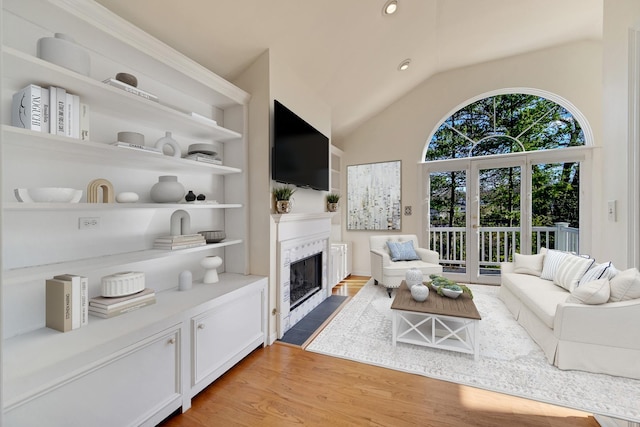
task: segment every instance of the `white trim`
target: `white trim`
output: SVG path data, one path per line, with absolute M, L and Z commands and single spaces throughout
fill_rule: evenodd
M 627 150 L 629 176 L 628 185 L 628 231 L 627 250 L 628 256 L 627 265 L 640 265 L 640 198 L 638 194 L 640 190 L 640 74 L 640 25 L 629 29 L 629 101 L 629 122 Z

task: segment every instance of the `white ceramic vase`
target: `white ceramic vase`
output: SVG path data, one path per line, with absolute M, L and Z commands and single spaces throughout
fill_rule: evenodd
M 179 291 L 184 291 L 188 290 L 192 288 L 192 275 L 191 271 L 187 270 L 183 270 L 179 275 Z
M 412 297 L 415 300 L 419 302 L 423 302 L 423 301 L 427 300 L 429 293 L 429 289 L 426 285 L 422 284 L 415 284 L 410 288 Z
M 65 34 L 59 33 L 55 33 L 55 37 L 47 37 L 39 39 L 37 43 L 37 56 L 41 59 L 66 68 L 89 77 L 90 69 L 90 57 L 88 52 L 83 48 L 75 43 L 73 38 Z
M 217 269 L 219 267 L 222 265 L 222 258 L 218 256 L 209 256 L 201 260 L 201 266 L 205 269 L 205 273 L 203 283 L 217 283 L 219 280 Z
M 176 176 L 159 176 L 159 182 L 153 185 L 150 191 L 151 200 L 157 203 L 176 203 L 182 200 L 185 194 L 185 189 L 183 185 L 179 183 Z
M 411 268 L 406 271 L 405 276 L 405 281 L 408 288 L 411 289 L 413 285 L 420 284 L 424 283 L 423 282 L 423 274 L 421 270 L 417 268 Z

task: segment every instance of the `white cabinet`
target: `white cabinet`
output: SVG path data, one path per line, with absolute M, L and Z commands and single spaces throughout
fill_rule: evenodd
M 331 244 L 331 251 L 332 269 L 330 278 L 332 287 L 336 285 L 351 274 L 352 270 L 352 258 L 351 242 L 335 242 Z
M 98 420 L 90 425 L 129 425 L 152 424 L 181 405 L 187 410 L 192 393 L 191 320 L 198 318 L 208 323 L 209 341 L 203 340 L 201 386 L 263 342 L 266 322 L 264 290 L 250 295 L 248 306 L 238 303 L 241 310 L 256 310 L 249 314 L 213 308 L 218 303 L 249 290 L 266 288 L 266 279 L 248 275 L 247 107 L 250 95 L 143 32 L 91 0 L 3 0 L 2 9 L 0 152 L 0 206 L 2 210 L 2 337 L 3 417 L 12 425 L 70 425 L 70 412 L 79 419 Z M 158 303 L 110 320 L 91 317 L 88 325 L 64 334 L 45 328 L 44 280 L 64 272 L 89 277 L 89 297 L 99 295 L 101 277 L 121 271 L 144 271 L 147 285 L 155 290 Z M 90 108 L 90 140 L 81 140 L 11 127 L 10 107 L 12 94 L 29 84 L 62 87 L 80 97 Z M 112 146 L 121 130 L 142 133 L 148 146 L 170 131 L 185 155 L 191 143 L 211 143 L 224 161 L 217 165 Z M 61 32 L 68 34 L 90 53 L 91 72 L 87 77 L 36 57 L 37 40 Z M 195 248 L 171 251 L 152 249 L 156 237 L 169 234 L 171 214 L 180 209 L 189 213 L 192 233 L 202 230 L 225 230 L 227 238 L 221 242 Z M 187 190 L 206 195 L 208 203 L 153 204 L 148 193 L 161 175 L 175 175 Z M 19 203 L 14 196 L 14 188 L 69 187 L 86 191 L 79 204 Z M 204 275 L 200 259 L 214 254 L 224 258 L 217 286 L 196 285 L 189 292 L 177 292 L 178 273 L 189 269 L 196 282 Z M 141 199 L 136 203 L 87 203 L 86 187 L 95 179 L 107 179 L 116 192 L 137 192 Z M 158 97 L 157 103 L 102 83 L 121 71 L 136 75 L 139 88 Z M 79 223 L 89 217 L 99 226 L 81 230 Z M 208 351 L 213 347 L 224 351 L 208 362 Z M 219 331 L 231 325 L 241 325 L 243 330 Z M 38 416 L 46 417 L 46 423 L 36 423 Z M 230 323 L 212 320 L 224 316 Z

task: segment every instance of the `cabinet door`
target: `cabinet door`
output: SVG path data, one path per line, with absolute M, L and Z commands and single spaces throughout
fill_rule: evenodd
M 17 426 L 83 427 L 90 426 L 123 426 L 154 425 L 168 415 L 180 407 L 179 330 L 175 330 L 159 334 L 133 346 L 126 348 L 91 367 L 87 367 L 69 379 L 53 385 L 37 395 L 27 399 L 5 414 L 6 425 Z
M 263 293 L 261 290 L 242 296 L 215 308 L 192 319 L 193 347 L 193 368 L 192 386 L 205 379 L 208 384 L 236 363 L 259 345 L 264 342 L 263 315 Z

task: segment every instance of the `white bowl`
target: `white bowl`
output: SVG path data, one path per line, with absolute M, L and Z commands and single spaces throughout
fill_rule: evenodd
M 52 203 L 78 203 L 84 191 L 71 188 L 53 187 L 39 187 L 41 188 L 18 189 L 14 189 L 14 193 L 17 200 L 21 202 Z
M 455 290 L 444 288 L 442 288 L 442 294 L 446 296 L 454 299 L 459 297 L 463 292 L 462 290 L 457 291 Z

